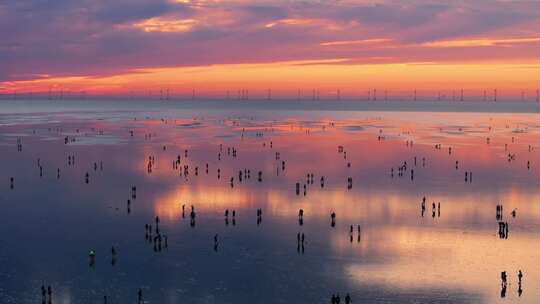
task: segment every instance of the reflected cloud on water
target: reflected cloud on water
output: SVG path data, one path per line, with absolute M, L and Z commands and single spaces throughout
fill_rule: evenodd
M 3 237 L 0 258 L 2 288 L 0 296 L 6 303 L 36 303 L 41 284 L 53 284 L 56 295 L 54 303 L 80 303 L 100 300 L 104 294 L 118 301 L 135 301 L 137 288 L 143 288 L 146 299 L 161 303 L 249 303 L 258 298 L 263 303 L 327 303 L 333 293 L 351 294 L 354 302 L 497 303 L 500 299 L 500 272 L 508 271 L 509 283 L 504 300 L 535 304 L 540 297 L 538 262 L 540 214 L 539 170 L 540 129 L 537 116 L 524 114 L 368 112 L 335 113 L 330 111 L 225 113 L 177 110 L 145 112 L 126 109 L 99 112 L 50 112 L 0 116 L 0 148 L 4 162 L 1 179 L 7 181 L 14 176 L 14 187 L 10 191 L 8 181 L 0 195 L 7 232 Z M 160 228 L 168 237 L 169 247 L 160 253 L 153 252 L 144 238 L 144 224 L 152 224 L 156 215 L 161 219 Z M 510 226 L 509 239 L 497 238 L 496 204 L 504 204 L 504 219 Z M 88 270 L 87 251 L 97 251 L 96 268 Z M 297 249 L 296 233 L 304 233 L 307 239 L 301 255 Z M 522 269 L 525 275 L 521 297 L 517 292 L 517 270 Z M 112 245 L 118 249 L 118 263 L 111 267 L 108 254 Z M 194 205 L 197 223 L 191 228 L 189 212 Z M 224 210 L 235 211 L 234 223 L 226 221 Z M 137 186 L 137 199 L 130 198 L 130 187 Z M 214 249 L 212 237 L 219 233 L 219 245 Z M 75 155 L 75 165 L 68 166 L 68 155 Z M 336 213 L 336 225 L 331 227 L 330 213 Z M 426 196 L 426 211 L 422 217 L 421 202 Z M 464 179 L 464 172 L 474 173 L 472 181 Z M 22 141 L 22 152 L 16 151 L 17 138 Z M 299 209 L 304 211 L 302 226 L 298 220 Z M 397 174 L 400 166 L 407 167 L 402 177 Z M 257 209 L 262 209 L 261 221 L 257 222 Z M 299 183 L 302 190 L 297 195 L 294 184 Z M 440 203 L 440 213 L 431 207 Z M 40 178 L 37 158 L 43 174 Z M 178 169 L 173 164 L 180 157 Z

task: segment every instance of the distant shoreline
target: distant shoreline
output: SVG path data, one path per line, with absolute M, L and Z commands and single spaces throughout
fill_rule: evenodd
M 80 111 L 84 112 L 101 111 L 156 111 L 169 109 L 204 110 L 225 110 L 229 111 L 242 110 L 267 111 L 347 111 L 370 112 L 438 112 L 503 113 L 521 113 L 540 114 L 540 103 L 515 101 L 509 102 L 488 102 L 466 101 L 462 102 L 450 101 L 364 101 L 344 100 L 340 101 L 322 100 L 317 101 L 305 100 L 300 101 L 296 100 L 170 100 L 166 101 L 160 100 L 120 100 L 116 99 L 106 100 L 6 100 L 0 101 L 0 114 L 9 114 L 49 112 L 65 112 Z

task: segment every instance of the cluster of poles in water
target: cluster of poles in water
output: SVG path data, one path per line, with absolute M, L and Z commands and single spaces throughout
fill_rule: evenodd
M 160 218 L 156 216 L 154 225 L 145 223 L 145 240 L 152 245 L 155 253 L 168 248 L 168 236 L 160 230 Z M 496 207 L 496 217 L 499 226 L 498 234 L 501 239 L 507 239 L 509 231 L 508 221 L 503 221 L 503 208 L 502 204 Z M 300 181 L 295 184 L 296 195 L 307 195 L 308 186 L 314 184 L 315 177 L 313 173 L 307 173 L 305 182 L 302 188 Z M 173 160 L 172 168 L 179 171 L 185 176 L 189 175 L 189 164 L 181 167 L 182 161 L 181 154 Z M 410 178 L 414 181 L 414 169 L 410 168 L 406 160 L 401 165 L 397 167 L 398 177 L 404 176 L 406 172 L 410 170 Z M 298 253 L 304 254 L 306 241 L 305 233 L 301 231 L 297 233 L 297 249 Z M 52 303 L 52 287 L 41 286 L 42 302 Z M 229 226 L 229 218 L 231 217 L 232 225 L 236 225 L 237 211 L 226 209 L 224 213 L 225 224 Z M 277 174 L 285 171 L 286 163 L 281 157 L 281 152 L 275 152 L 275 159 L 281 164 L 277 169 Z M 501 272 L 501 297 L 505 297 L 507 285 L 507 272 Z M 238 182 L 251 178 L 251 169 L 238 170 Z M 431 209 L 433 218 L 441 216 L 441 203 L 432 202 Z M 127 211 L 131 213 L 131 200 L 135 200 L 137 196 L 137 186 L 131 186 L 131 198 L 127 200 Z M 155 155 L 148 156 L 147 171 L 151 175 L 156 165 Z M 352 166 L 347 157 L 347 152 L 341 144 L 338 148 L 338 154 L 342 154 L 348 169 Z M 89 267 L 96 267 L 96 253 L 93 249 L 89 251 Z M 189 213 L 190 226 L 195 228 L 196 213 L 193 204 Z M 234 147 L 228 147 L 225 154 L 235 159 L 238 155 L 238 150 Z M 117 252 L 114 245 L 111 249 L 111 264 L 115 266 L 117 259 Z M 421 203 L 421 218 L 425 215 L 427 209 L 426 204 L 426 197 L 424 196 Z M 257 208 L 257 226 L 262 223 L 263 208 Z M 303 226 L 304 220 L 304 210 L 300 209 L 298 213 L 298 220 L 299 226 Z M 523 273 L 519 269 L 518 278 L 519 287 L 518 293 L 521 297 Z M 473 176 L 472 171 L 464 171 L 465 182 L 471 183 Z M 333 229 L 336 224 L 336 212 L 330 212 L 330 225 Z M 219 245 L 219 236 L 216 232 L 213 238 L 214 244 L 213 248 L 217 253 Z M 93 163 L 93 171 L 103 170 L 103 161 Z M 75 166 L 75 154 L 68 154 L 68 166 Z M 331 303 L 339 304 L 341 300 L 339 294 L 331 296 Z M 225 151 L 221 143 L 217 157 L 220 162 Z M 39 157 L 37 163 L 39 170 L 39 176 L 43 177 L 43 167 Z M 349 234 L 350 242 L 353 243 L 354 225 L 350 225 Z M 23 147 L 21 138 L 17 138 L 17 151 L 21 152 Z M 259 183 L 263 182 L 263 171 L 258 171 L 256 179 Z M 348 176 L 347 181 L 347 189 L 351 189 L 353 184 L 352 177 Z M 357 224 L 357 242 L 361 241 L 361 227 Z M 142 288 L 137 291 L 139 303 L 143 303 Z M 83 177 L 86 184 L 90 183 L 90 175 L 87 171 Z M 15 182 L 14 177 L 9 177 L 10 189 L 14 189 Z M 320 187 L 325 188 L 325 176 L 320 176 Z M 344 304 L 353 303 L 348 293 L 344 299 Z M 515 154 L 508 153 L 508 162 L 515 161 Z M 68 144 L 75 141 L 75 138 L 70 139 L 66 136 L 63 143 Z M 406 140 L 406 146 L 412 148 L 414 144 L 412 140 Z M 421 157 L 421 167 L 426 167 L 426 158 Z M 185 218 L 186 206 L 182 204 L 182 218 Z M 417 166 L 417 156 L 415 156 L 412 163 L 413 168 Z M 205 163 L 205 173 L 209 174 L 209 163 Z M 221 179 L 221 169 L 217 167 L 217 178 Z M 385 139 L 381 131 L 377 139 L 380 141 Z M 442 150 L 442 144 L 436 144 L 435 149 Z M 188 150 L 184 149 L 184 158 L 188 159 Z M 459 170 L 459 161 L 455 160 L 455 169 Z M 230 186 L 234 187 L 234 175 L 230 180 Z M 145 134 L 145 140 L 151 139 L 152 134 Z M 195 176 L 199 175 L 199 168 L 195 166 Z M 448 154 L 452 156 L 452 147 L 448 147 Z M 527 160 L 527 170 L 531 169 L 531 163 Z M 60 179 L 60 168 L 57 168 L 57 178 Z M 394 168 L 391 168 L 391 177 L 394 178 Z M 511 214 L 516 218 L 516 210 L 514 209 Z M 273 148 L 273 142 L 269 142 L 269 147 Z M 107 295 L 103 299 L 107 304 Z M 486 144 L 490 144 L 489 136 Z M 509 145 L 505 144 L 505 152 Z M 134 136 L 133 130 L 129 135 Z M 530 153 L 533 146 L 529 146 Z M 162 150 L 167 150 L 165 145 Z M 100 130 L 100 135 L 104 134 Z

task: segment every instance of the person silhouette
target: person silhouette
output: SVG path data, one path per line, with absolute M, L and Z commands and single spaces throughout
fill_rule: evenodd
M 89 263 L 90 267 L 93 267 L 95 264 L 95 255 L 96 255 L 94 250 L 91 250 L 89 253 Z
M 350 297 L 349 293 L 347 293 L 345 299 L 345 304 L 348 304 L 352 303 L 351 297 Z
M 116 262 L 116 248 L 115 250 L 114 245 L 111 249 L 111 253 L 112 257 L 111 264 L 114 266 Z
M 196 214 L 194 210 L 194 206 L 192 206 L 192 211 L 190 213 L 190 223 L 191 227 L 194 227 L 195 226 L 195 222 Z
M 48 300 L 49 303 L 52 303 L 52 289 L 50 285 L 47 288 Z
M 41 288 L 42 299 L 42 303 L 46 303 L 46 290 L 44 285 L 42 285 Z

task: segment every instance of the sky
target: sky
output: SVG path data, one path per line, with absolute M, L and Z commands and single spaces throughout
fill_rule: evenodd
M 314 89 L 324 97 L 337 96 L 364 96 L 376 89 L 391 95 L 409 95 L 415 90 L 448 96 L 463 88 L 470 94 L 494 94 L 494 89 L 533 98 L 540 83 L 540 1 L 480 0 L 465 1 L 399 0 L 358 1 L 346 0 L 257 0 L 28 0 L 22 1 L 0 0 L 0 93 L 52 92 L 157 96 L 167 91 L 173 96 L 224 96 L 228 90 L 230 96 L 237 96 L 239 90 L 245 90 L 250 97 L 311 96 Z

